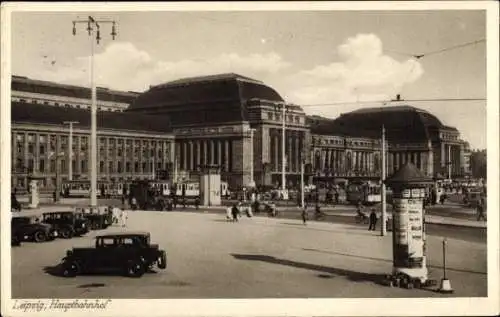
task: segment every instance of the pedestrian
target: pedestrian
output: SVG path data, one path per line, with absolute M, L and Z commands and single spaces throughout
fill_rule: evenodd
M 236 203 L 234 203 L 231 212 L 232 212 L 233 222 L 237 222 L 238 220 L 238 215 L 239 211 Z
M 131 199 L 131 205 L 133 211 L 134 209 L 134 212 L 137 208 L 137 201 L 135 197 L 133 195 Z
M 126 224 L 128 217 L 127 213 L 125 209 L 122 209 L 120 214 L 121 222 L 122 227 L 126 227 Z
M 371 210 L 371 212 L 369 218 L 369 231 L 371 230 L 375 231 L 377 229 L 375 229 L 377 221 L 377 216 L 373 207 Z
M 440 197 L 440 201 L 441 205 L 443 205 L 447 197 L 446 193 L 444 191 Z
M 197 211 L 199 208 L 200 202 L 200 198 L 197 196 L 195 199 L 195 207 Z
M 53 197 L 53 202 L 56 203 L 57 197 L 56 191 L 54 191 L 52 195 Z
M 305 204 L 303 208 L 302 207 L 302 212 L 301 214 L 304 226 L 305 225 L 307 224 L 308 214 L 307 207 Z
M 476 207 L 478 216 L 477 217 L 477 221 L 483 220 L 486 221 L 485 212 L 484 198 L 481 198 L 478 202 Z
M 124 210 L 126 206 L 125 203 L 126 202 L 125 195 L 122 195 L 121 199 L 122 201 L 122 207 Z

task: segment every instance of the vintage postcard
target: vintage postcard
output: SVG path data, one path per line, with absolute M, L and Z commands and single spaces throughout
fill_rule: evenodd
M 1 144 L 1 304 L 3 316 L 233 316 L 418 316 L 497 315 L 499 311 L 499 211 L 498 3 L 491 1 L 367 2 L 48 3 L 2 3 Z

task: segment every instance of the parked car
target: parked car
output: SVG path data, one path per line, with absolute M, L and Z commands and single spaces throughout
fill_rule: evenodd
M 40 219 L 36 216 L 14 216 L 11 220 L 11 229 L 13 240 L 21 242 L 22 241 L 29 240 L 37 242 L 43 242 L 54 239 L 58 236 L 58 232 L 54 227 L 49 224 L 44 223 L 40 222 Z
M 55 212 L 51 212 L 43 213 L 42 217 L 42 222 L 52 225 L 62 238 L 67 239 L 71 238 L 74 236 L 81 236 L 89 232 L 89 224 L 88 220 L 84 217 L 83 213 L 71 211 L 57 211 Z
M 83 213 L 83 217 L 87 220 L 88 224 L 88 227 L 92 230 L 106 229 L 107 228 L 113 224 L 113 213 L 110 213 L 106 210 L 98 210 L 100 211 L 91 212 L 87 212 Z
M 159 269 L 166 269 L 167 263 L 167 255 L 164 250 L 160 250 L 158 244 L 151 244 L 150 239 L 150 234 L 147 232 L 125 232 L 112 234 L 97 236 L 95 240 L 95 248 L 74 248 L 68 251 L 61 264 L 62 270 L 62 275 L 66 277 L 73 277 L 79 274 L 103 271 L 122 271 L 126 276 L 133 277 L 141 277 L 147 270 L 151 270 L 156 264 Z

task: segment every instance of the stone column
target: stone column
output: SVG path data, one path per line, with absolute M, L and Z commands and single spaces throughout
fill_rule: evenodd
M 104 160 L 104 172 L 106 176 L 106 177 L 109 181 L 109 175 L 111 171 L 109 169 L 109 163 L 108 163 L 111 158 L 109 156 L 109 137 L 104 137 L 105 142 L 104 151 L 103 162 Z M 68 148 L 69 146 L 69 141 L 68 143 Z M 68 150 L 69 152 L 69 147 Z
M 23 162 L 25 167 L 27 168 L 29 167 L 28 162 L 29 158 L 28 149 L 28 139 L 29 135 L 26 131 L 24 134 L 24 153 Z M 28 171 L 24 172 L 25 173 Z
M 201 144 L 200 142 L 202 141 L 197 141 L 196 144 L 196 164 L 197 166 L 201 165 Z
M 219 166 L 222 165 L 222 144 L 221 140 L 218 139 L 216 142 L 217 146 L 217 163 Z
M 446 151 L 445 143 L 443 142 L 441 142 L 441 168 L 443 168 L 445 166 L 446 162 L 446 153 L 445 149 Z
M 426 158 L 427 160 L 427 167 L 428 175 L 430 176 L 434 176 L 434 154 L 432 148 L 430 148 L 428 152 L 428 154 Z
M 33 169 L 34 173 L 38 173 L 39 171 L 39 162 L 40 158 L 39 147 L 39 133 L 35 133 L 34 138 L 35 136 L 33 159 Z
M 193 170 L 195 169 L 194 166 L 195 166 L 194 149 L 193 141 L 189 141 L 189 170 Z
M 286 171 L 290 173 L 293 169 L 292 161 L 294 160 L 293 151 L 293 147 L 292 149 L 293 143 L 293 142 L 291 134 L 290 131 L 287 135 L 288 140 L 287 161 L 287 167 Z
M 295 136 L 295 149 L 294 153 L 295 157 L 295 171 L 300 173 L 301 158 L 302 152 L 300 146 L 300 135 L 298 134 L 296 135 Z
M 274 153 L 275 157 L 274 162 L 275 162 L 274 167 L 274 172 L 279 171 L 280 160 L 280 156 L 279 155 L 281 146 L 279 140 L 279 135 L 274 135 Z
M 228 172 L 229 172 L 230 157 L 229 150 L 229 142 L 230 141 L 226 140 L 224 142 L 224 147 L 225 155 L 224 159 L 225 171 Z
M 183 154 L 183 170 L 187 170 L 189 169 L 188 164 L 187 149 L 188 145 L 186 141 L 184 141 L 182 142 Z

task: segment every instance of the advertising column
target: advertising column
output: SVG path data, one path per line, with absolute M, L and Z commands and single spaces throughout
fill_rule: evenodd
M 392 188 L 393 194 L 393 275 L 399 274 L 403 274 L 413 279 L 418 279 L 421 283 L 425 283 L 428 278 L 428 272 L 426 264 L 425 244 L 424 213 L 423 203 L 426 195 L 426 187 L 431 183 L 419 169 L 410 163 L 404 166 L 389 179 L 387 181 L 388 186 Z

